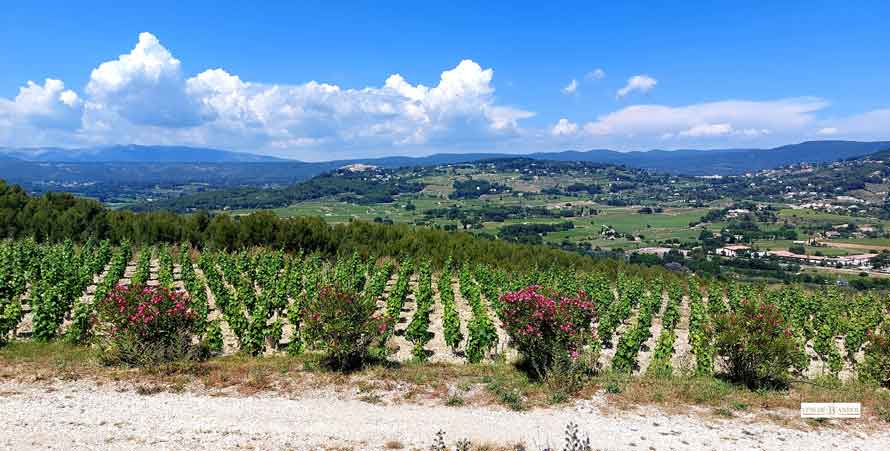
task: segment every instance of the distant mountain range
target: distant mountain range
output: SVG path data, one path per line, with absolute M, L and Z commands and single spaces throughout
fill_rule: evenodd
M 582 151 L 571 150 L 554 152 L 540 152 L 523 155 L 515 154 L 478 153 L 466 154 L 436 154 L 424 157 L 390 157 L 375 159 L 349 160 L 386 167 L 395 167 L 449 164 L 507 157 L 527 157 L 535 159 L 557 161 L 581 161 L 620 165 L 660 172 L 688 175 L 736 175 L 803 162 L 820 163 L 863 156 L 882 150 L 890 150 L 890 141 L 867 142 L 847 141 L 811 141 L 768 149 L 661 150 L 621 152 L 605 149 Z
M 563 161 L 587 161 L 603 163 L 620 164 L 643 169 L 689 175 L 733 175 L 805 162 L 815 163 L 828 162 L 862 156 L 890 148 L 890 141 L 868 142 L 844 141 L 811 141 L 768 149 L 725 149 L 703 150 L 658 150 L 631 152 L 618 152 L 607 150 L 596 150 L 584 152 L 570 151 L 532 154 L 532 158 Z
M 858 157 L 890 148 L 890 141 L 868 142 L 846 141 L 811 141 L 768 149 L 659 150 L 620 152 L 606 149 L 582 151 L 541 152 L 523 155 L 490 153 L 438 154 L 421 157 L 404 157 L 362 158 L 312 163 L 247 153 L 205 148 L 173 146 L 114 146 L 78 149 L 44 148 L 22 149 L 0 149 L 0 178 L 15 180 L 19 170 L 25 168 L 30 175 L 38 178 L 43 170 L 48 178 L 60 168 L 49 170 L 47 165 L 31 165 L 23 163 L 69 163 L 64 170 L 77 173 L 79 164 L 90 164 L 91 172 L 96 170 L 96 163 L 116 163 L 118 168 L 128 163 L 143 165 L 152 164 L 190 164 L 277 163 L 300 166 L 299 179 L 327 171 L 332 168 L 355 163 L 365 163 L 387 168 L 461 163 L 488 159 L 522 156 L 544 160 L 567 161 L 583 161 L 621 165 L 648 170 L 688 175 L 732 175 L 804 162 L 818 163 Z M 243 169 L 247 173 L 260 169 L 249 165 Z M 11 164 L 18 159 L 18 165 Z
M 9 157 L 24 161 L 39 162 L 74 163 L 237 163 L 278 162 L 293 161 L 276 157 L 215 149 L 179 146 L 157 146 L 122 145 L 102 147 L 71 149 L 49 147 L 43 148 L 30 148 L 0 149 L 0 158 Z

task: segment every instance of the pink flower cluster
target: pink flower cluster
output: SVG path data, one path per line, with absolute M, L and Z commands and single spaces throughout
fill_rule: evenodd
M 595 338 L 595 332 L 592 326 L 596 314 L 594 305 L 583 291 L 572 297 L 564 296 L 534 284 L 519 291 L 505 293 L 501 299 L 503 306 L 503 327 L 522 351 L 524 347 L 526 352 L 540 352 L 540 349 L 551 349 L 555 347 L 576 357 L 580 348 L 586 343 Z
M 188 304 L 188 300 L 184 292 L 171 290 L 161 287 L 137 287 L 133 288 L 118 284 L 98 305 L 98 312 L 103 321 L 110 324 L 112 333 L 117 333 L 123 331 L 133 332 L 140 336 L 158 335 L 174 329 L 186 326 L 195 320 L 195 315 Z

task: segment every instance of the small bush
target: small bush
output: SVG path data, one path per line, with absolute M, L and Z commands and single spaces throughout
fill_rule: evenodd
M 742 301 L 737 311 L 716 316 L 715 324 L 715 344 L 717 355 L 723 359 L 727 375 L 732 381 L 744 384 L 750 388 L 781 388 L 786 387 L 790 376 L 789 371 L 800 358 L 801 353 L 786 321 L 777 307 L 771 304 Z
M 621 391 L 621 387 L 617 382 L 611 381 L 605 385 L 605 391 L 610 394 L 620 394 L 622 390 Z
M 883 334 L 868 331 L 864 351 L 865 355 L 863 361 L 859 367 L 859 377 L 866 381 L 876 383 L 884 387 L 890 388 L 890 337 L 888 337 L 887 329 L 890 329 L 890 322 L 885 322 Z
M 326 361 L 333 369 L 346 370 L 354 369 L 362 366 L 366 360 L 370 346 L 380 338 L 387 329 L 387 321 L 375 315 L 376 303 L 372 300 L 367 300 L 357 295 L 333 286 L 327 286 L 320 289 L 317 296 L 308 300 L 302 311 L 302 323 L 301 334 L 308 344 L 324 352 Z
M 596 341 L 596 335 L 592 327 L 595 316 L 595 307 L 586 294 L 581 292 L 575 297 L 568 297 L 547 291 L 539 286 L 531 286 L 519 291 L 505 294 L 502 298 L 504 327 L 516 347 L 540 378 L 545 378 L 552 369 L 557 368 L 562 372 L 569 370 L 593 369 L 597 358 L 597 347 L 591 345 Z
M 102 360 L 106 363 L 145 366 L 180 360 L 196 360 L 204 354 L 202 347 L 192 341 L 196 322 L 194 313 L 188 306 L 188 300 L 184 292 L 174 291 L 161 287 L 150 287 L 117 285 L 97 306 L 98 322 Z

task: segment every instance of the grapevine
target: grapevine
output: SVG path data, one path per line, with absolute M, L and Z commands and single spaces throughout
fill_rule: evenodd
M 438 287 L 443 310 L 443 317 L 444 339 L 447 345 L 451 348 L 453 352 L 457 350 L 464 338 L 460 328 L 460 317 L 456 306 L 453 288 L 452 287 L 452 264 L 450 256 L 446 262 L 438 282 Z
M 418 273 L 418 280 L 417 291 L 415 295 L 415 300 L 416 308 L 411 320 L 406 329 L 405 334 L 406 339 L 414 344 L 412 352 L 413 357 L 418 361 L 424 361 L 427 357 L 424 347 L 433 335 L 429 332 L 430 316 L 433 307 L 432 278 L 430 266 L 429 262 L 423 262 L 420 266 Z
M 483 303 L 478 285 L 472 278 L 469 267 L 465 264 L 460 270 L 460 289 L 462 295 L 470 305 L 473 315 L 468 327 L 468 339 L 466 347 L 466 358 L 471 363 L 478 363 L 484 358 L 486 353 L 495 347 L 498 342 L 497 331 L 488 314 L 486 307 Z

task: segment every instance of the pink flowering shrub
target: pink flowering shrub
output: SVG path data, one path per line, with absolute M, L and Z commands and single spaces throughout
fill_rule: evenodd
M 301 312 L 302 321 L 301 336 L 310 347 L 324 352 L 326 363 L 334 369 L 349 370 L 362 366 L 369 354 L 369 348 L 382 337 L 388 329 L 388 323 L 383 317 L 376 314 L 376 301 L 372 298 L 365 298 L 355 293 L 332 286 L 326 286 L 321 288 L 316 296 L 306 300 Z
M 506 293 L 501 297 L 503 326 L 514 345 L 540 377 L 544 377 L 555 365 L 577 367 L 577 363 L 586 362 L 589 370 L 595 361 L 598 348 L 592 345 L 597 342 L 595 330 L 591 327 L 596 318 L 595 306 L 585 292 L 580 292 L 574 297 L 564 296 L 539 286 L 530 286 L 519 291 Z
M 196 315 L 189 307 L 189 302 L 185 293 L 161 287 L 150 287 L 117 285 L 106 297 L 97 303 L 98 320 L 102 333 L 103 359 L 110 363 L 119 363 L 139 365 L 151 364 L 197 357 L 199 348 L 191 342 L 196 322 Z
M 783 387 L 787 385 L 792 367 L 803 357 L 788 323 L 778 308 L 774 304 L 746 301 L 742 301 L 735 311 L 716 316 L 714 325 L 716 354 L 722 359 L 728 377 L 735 382 L 743 383 L 751 388 L 764 387 Z

